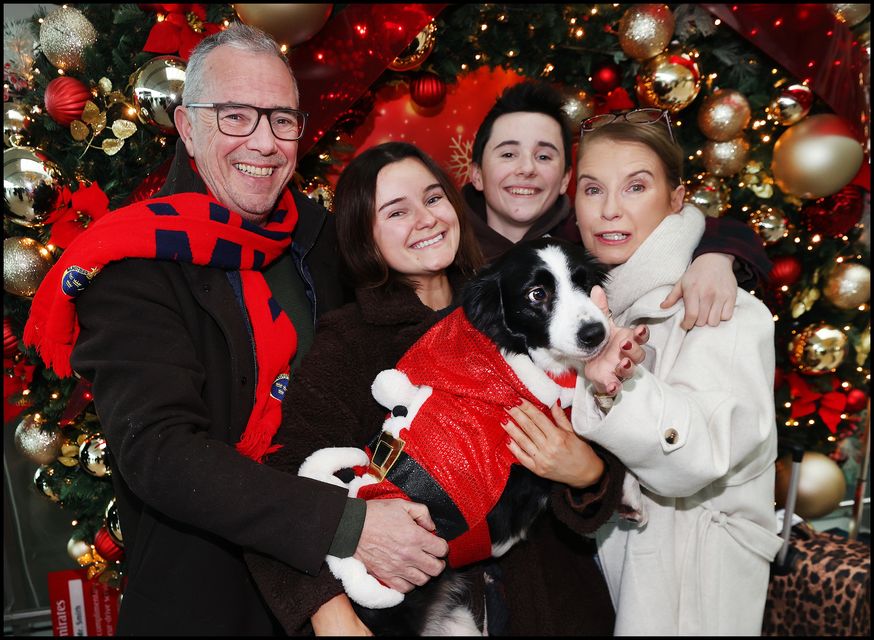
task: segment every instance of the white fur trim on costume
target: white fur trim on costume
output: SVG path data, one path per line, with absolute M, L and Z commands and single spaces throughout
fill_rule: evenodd
M 318 480 L 346 488 L 348 486 L 334 475 L 338 470 L 350 468 L 369 464 L 369 458 L 364 450 L 352 447 L 334 447 L 317 450 L 304 460 L 299 469 L 298 475 Z
M 562 388 L 554 381 L 526 355 L 500 350 L 501 354 L 519 378 L 537 399 L 547 407 L 551 407 L 560 397 Z M 571 390 L 571 398 L 573 395 L 573 390 Z
M 388 369 L 380 372 L 376 377 L 371 388 L 373 396 L 379 403 L 390 411 L 399 405 L 405 407 L 407 411 L 406 416 L 390 416 L 383 423 L 382 430 L 398 439 L 401 429 L 409 428 L 413 420 L 432 393 L 432 387 L 425 385 L 418 386 L 411 383 L 406 374 L 396 369 Z
M 351 556 L 346 558 L 339 558 L 332 556 L 326 556 L 327 563 L 334 576 L 341 580 L 346 594 L 357 603 L 370 608 L 380 609 L 392 607 L 401 603 L 404 598 L 403 594 L 382 584 L 374 577 L 367 572 L 363 563 Z

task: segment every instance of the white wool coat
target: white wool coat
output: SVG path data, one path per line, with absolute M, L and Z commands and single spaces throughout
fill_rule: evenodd
M 773 318 L 763 302 L 741 289 L 732 319 L 715 327 L 696 327 L 688 332 L 679 327 L 685 313 L 682 303 L 663 310 L 659 305 L 688 266 L 703 232 L 704 216 L 689 204 L 678 214 L 668 215 L 625 264 L 613 268 L 607 288 L 609 304 L 618 326 L 646 323 L 651 331 L 644 362 L 624 385 L 606 416 L 594 403 L 591 386 L 582 381 L 576 387 L 572 420 L 575 432 L 615 453 L 639 480 L 647 521 L 643 526 L 615 517 L 596 532 L 599 554 L 616 610 L 616 635 L 760 635 L 769 577 L 769 564 L 780 547 L 774 510 L 774 465 L 777 443 L 773 392 L 774 366 Z

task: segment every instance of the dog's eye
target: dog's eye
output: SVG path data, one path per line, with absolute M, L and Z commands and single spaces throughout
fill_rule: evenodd
M 547 291 L 542 287 L 534 287 L 527 292 L 526 296 L 529 301 L 535 303 L 539 303 L 545 301 L 548 297 Z

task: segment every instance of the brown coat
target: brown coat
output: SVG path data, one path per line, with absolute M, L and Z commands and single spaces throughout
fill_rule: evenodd
M 364 446 L 378 432 L 386 411 L 371 396 L 370 386 L 379 371 L 393 367 L 409 347 L 445 314 L 427 309 L 410 290 L 387 296 L 371 290 L 358 290 L 357 301 L 323 317 L 313 346 L 290 384 L 284 405 L 283 425 L 275 438 L 284 448 L 267 459 L 269 465 L 295 474 L 301 462 L 315 449 L 333 446 Z M 550 511 L 539 518 L 526 541 L 517 545 L 500 560 L 474 565 L 476 603 L 483 602 L 483 571 L 487 564 L 490 576 L 500 578 L 489 591 L 489 621 L 491 634 L 511 611 L 505 633 L 530 635 L 611 634 L 614 614 L 605 583 L 594 562 L 592 541 L 577 534 L 591 532 L 607 519 L 618 503 L 623 467 L 606 453 L 608 473 L 594 492 L 572 492 L 561 484 L 554 492 Z M 309 617 L 326 601 L 343 590 L 324 565 L 318 577 L 307 576 L 263 555 L 251 555 L 248 559 L 255 580 L 276 615 L 288 633 L 310 633 Z M 505 601 L 492 608 L 494 593 L 504 591 Z

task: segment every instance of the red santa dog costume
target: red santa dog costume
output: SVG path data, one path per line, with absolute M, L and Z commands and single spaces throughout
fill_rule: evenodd
M 367 450 L 338 448 L 318 450 L 303 463 L 299 474 L 342 485 L 333 474 L 337 469 L 354 467 L 359 474 L 348 486 L 351 495 L 369 499 L 401 498 L 427 503 L 439 535 L 449 542 L 449 565 L 457 568 L 501 553 L 493 548 L 486 517 L 500 499 L 513 464 L 519 464 L 506 445 L 507 435 L 501 425 L 507 418 L 505 407 L 516 406 L 523 397 L 545 412 L 558 400 L 564 408 L 569 407 L 577 377 L 574 371 L 553 379 L 526 356 L 503 356 L 494 343 L 470 324 L 461 308 L 456 310 L 426 333 L 401 359 L 396 368 L 380 372 L 372 386 L 374 398 L 392 411 L 383 424 L 381 436 Z M 328 556 L 328 565 L 354 601 L 374 609 L 399 604 L 404 596 L 376 581 L 354 557 L 340 559 Z

